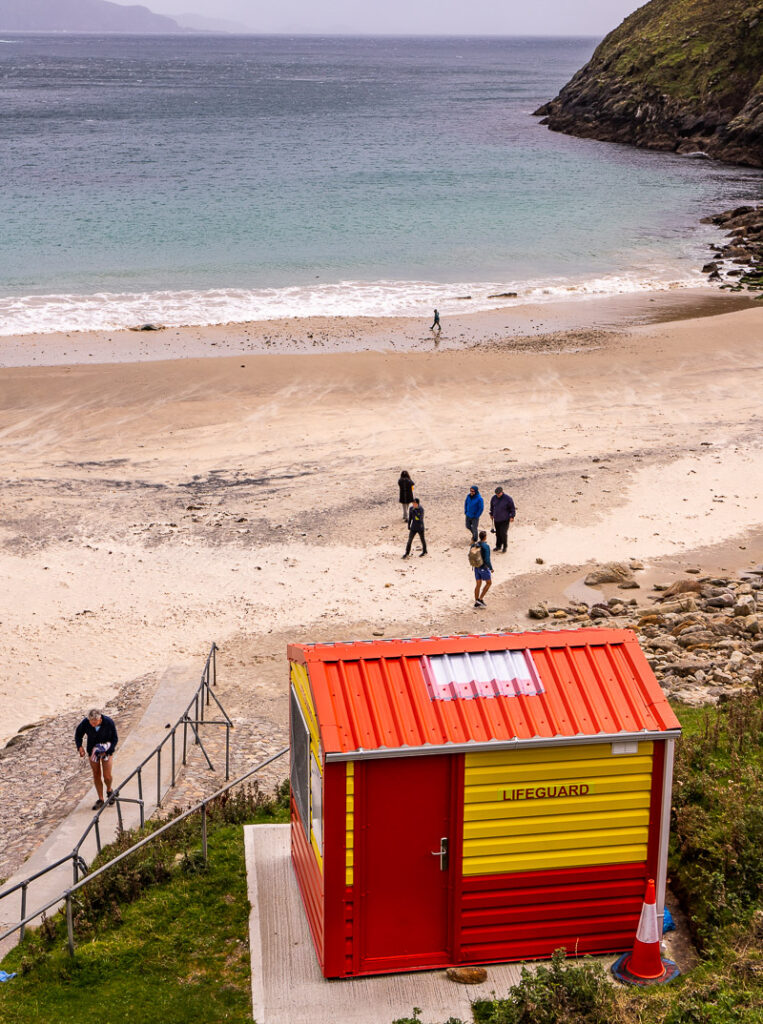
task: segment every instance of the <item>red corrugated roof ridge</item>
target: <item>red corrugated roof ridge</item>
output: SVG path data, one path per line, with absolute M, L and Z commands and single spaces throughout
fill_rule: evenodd
M 660 732 L 681 728 L 638 644 L 635 634 L 629 630 L 586 629 L 557 631 L 361 641 L 330 644 L 290 644 L 287 656 L 308 666 L 325 752 L 345 754 L 357 751 L 504 742 Z M 538 695 L 478 697 L 445 701 L 430 699 L 419 660 L 422 655 L 492 650 L 531 650 L 546 692 Z

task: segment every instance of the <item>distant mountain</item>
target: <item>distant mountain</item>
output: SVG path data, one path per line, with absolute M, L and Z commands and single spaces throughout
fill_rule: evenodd
M 137 5 L 125 6 L 102 0 L 0 0 L 0 31 L 11 32 L 72 32 L 159 34 L 177 33 L 184 31 L 173 18 L 153 13 L 146 7 Z
M 763 0 L 649 0 L 603 40 L 591 58 L 554 99 L 536 111 L 552 129 L 574 135 L 684 153 L 700 152 L 727 162 L 763 167 Z
M 175 14 L 175 19 L 181 27 L 200 32 L 237 34 L 251 34 L 254 30 L 242 23 L 200 15 L 195 13 Z

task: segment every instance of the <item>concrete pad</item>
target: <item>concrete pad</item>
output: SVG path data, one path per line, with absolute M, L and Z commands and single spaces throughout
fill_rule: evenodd
M 422 1008 L 422 1022 L 445 1021 L 450 1015 L 471 1021 L 471 1000 L 506 994 L 520 979 L 522 964 L 488 965 L 488 980 L 480 985 L 463 986 L 450 981 L 442 970 L 328 981 L 321 975 L 290 859 L 288 825 L 257 825 L 244 827 L 250 918 L 253 1017 L 257 1024 L 390 1024 L 396 1018 L 410 1015 L 414 1006 Z
M 167 733 L 166 724 L 174 725 L 181 716 L 199 683 L 198 668 L 193 665 L 170 666 L 163 674 L 153 698 L 139 722 L 118 746 L 114 767 L 114 788 L 143 761 Z M 93 786 L 71 813 L 30 856 L 19 871 L 1 887 L 4 891 L 71 852 L 94 817 L 92 806 L 97 796 Z M 60 895 L 73 881 L 73 868 L 70 860 L 29 885 L 27 895 L 27 914 Z M 146 766 L 143 782 L 144 811 L 146 819 L 157 809 L 157 766 L 154 760 Z M 21 891 L 0 902 L 0 935 L 20 919 Z M 116 807 L 109 807 L 101 814 L 99 825 L 102 846 L 110 843 L 116 837 L 118 820 Z M 168 744 L 163 753 L 159 787 L 163 799 L 171 781 L 171 758 Z M 132 828 L 140 823 L 139 805 L 124 802 L 121 806 L 124 828 Z M 86 862 L 90 863 L 98 851 L 93 830 L 80 851 Z M 5 955 L 18 941 L 18 933 L 0 942 L 0 957 Z M 132 780 L 120 796 L 138 798 L 137 780 Z M 182 735 L 177 735 L 176 764 L 180 765 L 182 758 Z M 82 768 L 90 777 L 90 769 L 86 760 L 81 761 Z M 72 759 L 78 757 L 72 741 Z

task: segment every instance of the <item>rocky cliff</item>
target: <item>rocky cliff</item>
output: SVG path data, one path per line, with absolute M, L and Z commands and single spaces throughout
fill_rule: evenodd
M 623 142 L 649 148 L 686 153 L 700 152 L 726 162 L 758 167 L 763 166 L 763 0 L 649 0 L 603 40 L 586 66 L 580 70 L 552 101 L 535 111 L 551 129 L 582 137 Z
M 145 7 L 139 5 L 125 6 L 103 0 L 0 0 L 0 32 L 73 32 L 155 34 L 165 34 L 183 31 L 173 18 L 155 14 Z

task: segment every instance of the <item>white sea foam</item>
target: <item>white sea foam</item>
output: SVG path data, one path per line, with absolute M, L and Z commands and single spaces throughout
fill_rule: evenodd
M 576 281 L 568 279 L 443 284 L 432 282 L 400 281 L 357 282 L 348 280 L 332 284 L 264 289 L 218 289 L 202 291 L 164 291 L 140 293 L 99 293 L 88 295 L 61 294 L 0 298 L 0 336 L 96 330 L 116 330 L 152 321 L 168 326 L 195 326 L 316 316 L 372 317 L 427 316 L 434 305 L 445 315 L 488 310 L 499 307 L 698 286 L 704 282 L 701 275 L 692 271 L 677 275 L 674 271 L 645 276 L 621 274 Z M 518 297 L 509 299 L 499 295 L 515 291 Z

